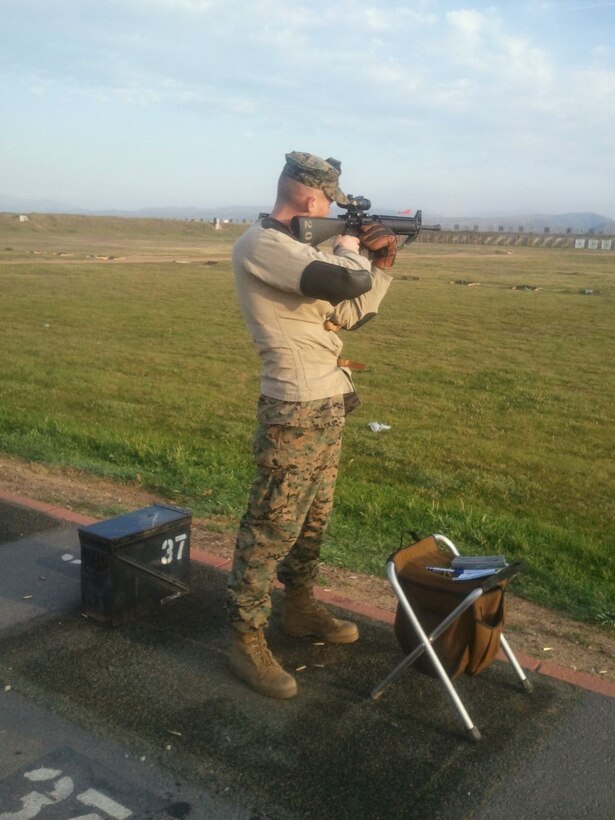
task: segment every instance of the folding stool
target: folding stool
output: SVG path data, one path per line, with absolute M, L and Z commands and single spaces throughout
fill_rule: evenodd
M 467 712 L 433 644 L 450 629 L 454 630 L 454 625 L 481 597 L 498 588 L 503 592 L 510 579 L 523 570 L 523 561 L 505 566 L 492 575 L 477 579 L 464 581 L 452 579 L 450 575 L 434 572 L 426 567 L 448 568 L 452 559 L 460 554 L 453 542 L 443 535 L 434 534 L 396 551 L 387 559 L 387 577 L 399 601 L 396 622 L 396 632 L 399 640 L 398 626 L 408 629 L 414 639 L 415 646 L 388 676 L 371 691 L 371 699 L 377 699 L 388 685 L 407 667 L 411 665 L 425 653 L 430 675 L 434 674 L 441 680 L 461 717 L 472 739 L 477 741 L 481 739 L 480 733 Z M 449 598 L 452 607 L 442 620 L 437 617 L 435 628 L 431 614 L 432 628 L 421 622 L 416 611 L 418 603 L 412 601 L 412 592 L 405 591 L 402 585 L 405 581 L 406 590 L 411 589 L 413 584 L 421 591 L 423 599 L 431 595 Z M 533 687 L 521 668 L 504 635 L 500 631 L 496 648 L 500 645 L 526 691 L 531 692 Z M 488 659 L 482 664 L 478 663 L 479 671 L 492 661 Z M 466 620 L 473 614 L 468 613 Z

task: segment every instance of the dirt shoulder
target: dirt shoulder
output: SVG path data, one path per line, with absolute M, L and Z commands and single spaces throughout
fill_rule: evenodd
M 585 673 L 611 682 L 615 681 L 615 631 L 574 621 L 510 594 L 507 612 L 507 632 L 511 645 L 516 652 L 575 671 Z M 53 468 L 0 455 L 0 489 L 98 518 L 108 517 L 110 509 L 136 509 L 164 499 L 135 486 L 106 481 L 76 470 Z M 386 579 L 362 574 L 324 565 L 321 574 L 321 583 L 328 590 L 363 604 L 391 612 L 395 611 L 396 601 Z M 234 536 L 212 530 L 212 522 L 205 519 L 194 519 L 192 541 L 194 548 L 208 551 L 220 557 L 231 558 Z

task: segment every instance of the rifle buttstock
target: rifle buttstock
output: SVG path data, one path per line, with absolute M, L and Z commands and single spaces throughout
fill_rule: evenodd
M 291 230 L 295 237 L 302 242 L 316 246 L 339 234 L 344 233 L 347 225 L 346 220 L 342 218 L 325 218 L 293 217 L 291 221 Z

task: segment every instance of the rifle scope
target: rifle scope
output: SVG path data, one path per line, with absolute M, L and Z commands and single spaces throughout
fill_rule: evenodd
M 347 204 L 338 206 L 350 211 L 357 212 L 359 211 L 366 212 L 371 206 L 371 201 L 363 196 L 354 196 L 349 194 L 347 198 L 349 201 Z

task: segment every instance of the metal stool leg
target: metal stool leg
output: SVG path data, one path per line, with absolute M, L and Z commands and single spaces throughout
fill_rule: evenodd
M 500 635 L 500 644 L 509 661 L 513 667 L 524 688 L 528 693 L 533 691 L 533 685 L 525 674 L 504 635 Z

